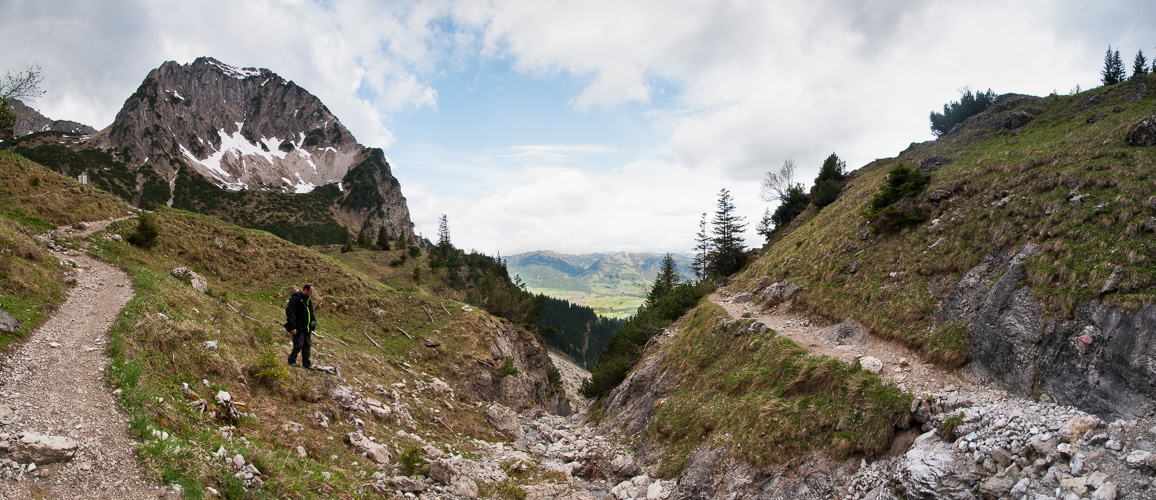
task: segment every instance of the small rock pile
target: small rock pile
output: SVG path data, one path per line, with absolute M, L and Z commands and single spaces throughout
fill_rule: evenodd
M 905 491 L 908 498 L 921 498 L 924 493 L 936 498 L 1097 499 L 1156 497 L 1156 427 L 1142 420 L 1118 420 L 1109 424 L 1097 417 L 1073 408 L 980 391 L 965 395 L 953 392 L 916 397 L 911 409 L 917 421 L 923 421 L 924 432 L 904 455 L 863 464 L 850 483 L 849 498 L 882 500 L 896 497 L 894 491 Z

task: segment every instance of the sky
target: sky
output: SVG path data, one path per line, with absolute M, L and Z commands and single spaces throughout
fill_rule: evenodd
M 960 88 L 1043 95 L 1097 87 L 1106 47 L 1119 48 L 1128 69 L 1138 49 L 1156 57 L 1156 1 L 854 1 L 502 0 L 442 1 L 305 0 L 85 1 L 0 0 L 0 72 L 39 65 L 46 94 L 30 104 L 47 116 L 105 128 L 150 70 L 171 59 L 184 64 L 206 55 L 235 66 L 268 68 L 317 95 L 364 145 L 384 149 L 408 203 L 417 232 L 436 240 L 438 216 L 447 215 L 454 245 L 495 255 L 547 249 L 567 253 L 627 251 L 690 252 L 701 213 L 714 214 L 720 190 L 729 189 L 739 214 L 746 217 L 748 246 L 762 243 L 753 226 L 772 205 L 759 198 L 762 176 L 792 157 L 798 165 L 796 180 L 810 185 L 825 157 L 836 152 L 851 169 L 897 154 L 913 142 L 932 140 L 927 114 L 960 97 Z

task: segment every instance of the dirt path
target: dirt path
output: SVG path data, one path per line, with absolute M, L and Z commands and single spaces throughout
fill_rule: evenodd
M 128 436 L 129 420 L 121 411 L 105 381 L 109 360 L 105 352 L 108 342 L 108 331 L 121 309 L 134 296 L 129 275 L 116 267 L 75 250 L 63 250 L 55 254 L 59 259 L 76 264 L 78 285 L 69 292 L 66 302 L 19 347 L 9 352 L 0 372 L 0 404 L 12 412 L 0 427 L 0 439 L 27 431 L 73 438 L 79 445 L 72 461 L 39 466 L 30 471 L 28 466 L 6 462 L 0 469 L 0 498 L 156 498 L 165 494 L 165 490 L 147 482 L 134 453 L 136 443 Z M 61 230 L 65 237 L 85 236 L 106 226 L 109 221 L 89 224 L 85 230 Z
M 724 292 L 712 294 L 709 298 L 715 304 L 723 308 L 734 318 L 748 317 L 760 321 L 781 335 L 790 339 L 813 355 L 824 355 L 849 363 L 859 356 L 873 356 L 883 362 L 883 370 L 879 376 L 897 383 L 903 389 L 913 393 L 939 393 L 955 388 L 973 391 L 992 391 L 990 388 L 975 384 L 954 372 L 949 372 L 939 367 L 923 361 L 918 353 L 898 344 L 873 337 L 864 346 L 838 345 L 821 337 L 818 333 L 831 324 L 817 324 L 805 315 L 779 311 L 780 308 L 763 309 L 762 305 L 755 302 L 736 303 Z

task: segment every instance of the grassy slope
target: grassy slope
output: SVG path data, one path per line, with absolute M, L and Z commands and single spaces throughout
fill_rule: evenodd
M 678 379 L 676 392 L 660 404 L 649 435 L 669 445 L 659 474 L 671 478 L 680 472 L 689 453 L 703 441 L 728 448 L 747 463 L 761 467 L 783 463 L 790 458 L 817 450 L 827 450 L 839 457 L 854 453 L 877 455 L 888 448 L 896 424 L 907 421 L 910 396 L 875 375 L 830 358 L 807 356 L 805 349 L 771 331 L 757 335 L 734 336 L 722 326 L 730 317 L 720 308 L 706 301 L 680 319 L 679 332 L 663 348 L 664 362 Z
M 408 367 L 456 383 L 454 365 L 474 367 L 474 354 L 489 356 L 484 334 L 493 319 L 481 312 L 444 314 L 439 299 L 426 295 L 416 287 L 384 284 L 325 255 L 293 245 L 263 232 L 243 229 L 206 216 L 174 210 L 160 210 L 157 217 L 161 235 L 159 245 L 149 252 L 111 240 L 101 241 L 92 252 L 129 270 L 137 292 L 114 328 L 112 381 L 123 390 L 122 402 L 132 415 L 135 437 L 144 441 L 143 459 L 166 482 L 181 482 L 194 497 L 206 486 L 237 490 L 237 481 L 220 473 L 220 461 L 206 456 L 220 448 L 255 458 L 270 477 L 259 494 L 272 497 L 330 496 L 343 491 L 366 493 L 367 477 L 377 470 L 366 458 L 354 456 L 340 438 L 358 428 L 341 417 L 332 400 L 321 396 L 333 376 L 293 369 L 281 381 L 264 381 L 254 374 L 272 367 L 270 374 L 283 373 L 289 343 L 282 328 L 283 306 L 294 285 L 309 279 L 319 287 L 314 303 L 325 338 L 315 340 L 314 364 L 339 365 L 350 383 L 371 393 L 374 384 L 389 385 L 414 376 L 405 372 Z M 427 441 L 452 443 L 457 449 L 469 451 L 471 437 L 494 438 L 478 408 L 455 400 L 438 408 L 411 405 L 410 411 Z M 226 440 L 217 429 L 226 424 L 187 407 L 182 382 L 210 401 L 218 389 L 227 390 L 258 416 L 242 420 L 233 432 L 247 438 L 249 445 Z M 414 440 L 396 436 L 400 426 L 366 417 L 363 432 L 400 453 L 419 444 Z M 168 276 L 168 269 L 185 265 L 206 276 L 210 290 L 206 296 L 195 292 L 187 285 Z M 286 420 L 305 424 L 306 432 L 294 435 L 279 428 Z M 331 432 L 314 426 L 314 412 L 329 414 Z M 127 220 L 112 229 L 126 235 L 134 225 Z M 220 349 L 208 352 L 201 343 L 217 339 Z M 442 347 L 425 348 L 422 338 L 436 339 Z M 299 444 L 308 450 L 309 458 L 300 458 L 294 450 Z M 171 433 L 169 441 L 154 438 L 153 430 Z M 421 306 L 437 312 L 432 325 Z M 398 325 L 414 337 L 412 341 L 396 331 Z M 364 335 L 371 335 L 382 347 L 375 347 Z M 371 312 L 378 308 L 387 312 L 380 317 Z
M 1114 266 L 1121 266 L 1124 278 L 1119 292 L 1103 297 L 1106 302 L 1132 310 L 1155 299 L 1156 272 L 1150 222 L 1156 213 L 1154 202 L 1156 150 L 1126 145 L 1124 135 L 1142 119 L 1156 113 L 1156 92 L 1138 101 L 1139 80 L 1070 96 L 1030 98 L 1005 114 L 1028 110 L 1035 119 L 1017 131 L 1000 130 L 992 124 L 998 117 L 991 110 L 972 119 L 971 126 L 935 141 L 913 145 L 896 158 L 878 160 L 858 170 L 838 201 L 816 214 L 812 208 L 774 242 L 773 249 L 737 277 L 740 286 L 750 286 L 757 278 L 786 279 L 805 285 L 795 304 L 836 320 L 853 315 L 878 335 L 930 350 L 938 349 L 932 314 L 937 299 L 928 288 L 933 279 L 944 291 L 995 248 L 1017 248 L 1031 241 L 1040 245 L 1042 254 L 1028 261 L 1028 283 L 1052 316 L 1069 317 L 1078 305 L 1095 297 Z M 934 173 L 926 192 L 937 189 L 951 190 L 951 198 L 935 206 L 922 195 L 918 201 L 938 223 L 933 230 L 931 221 L 896 234 L 877 234 L 861 214 L 893 165 L 900 163 L 914 167 L 933 154 L 953 160 Z M 1076 208 L 1067 203 L 1074 187 L 1091 196 Z M 1100 102 L 1081 107 L 1094 93 Z M 1156 86 L 1156 78 L 1147 77 L 1146 87 Z M 940 237 L 944 241 L 924 253 Z
M 107 218 L 125 214 L 129 207 L 117 198 L 92 188 L 11 153 L 0 152 L 0 235 L 0 284 L 0 308 L 14 315 L 22 324 L 21 330 L 9 334 L 0 334 L 0 348 L 22 338 L 45 320 L 47 314 L 65 300 L 67 289 L 61 265 L 33 235 L 37 233 L 81 221 Z

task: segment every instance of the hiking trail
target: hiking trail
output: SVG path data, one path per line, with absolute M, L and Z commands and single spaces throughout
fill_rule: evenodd
M 0 364 L 0 438 L 11 438 L 14 443 L 22 433 L 30 432 L 73 439 L 77 447 L 71 460 L 35 466 L 5 460 L 0 472 L 0 498 L 117 498 L 136 499 L 164 497 L 167 490 L 149 482 L 139 464 L 135 451 L 137 443 L 128 436 L 129 419 L 122 411 L 106 381 L 110 360 L 106 353 L 109 341 L 108 332 L 121 310 L 134 295 L 130 277 L 122 270 L 87 254 L 88 241 L 82 241 L 80 251 L 59 248 L 52 253 L 57 259 L 74 264 L 76 271 L 76 286 L 69 290 L 66 300 L 41 327 L 30 333 L 27 339 L 6 352 Z M 65 238 L 86 237 L 108 226 L 111 220 L 83 224 L 84 229 L 61 229 L 56 231 Z

